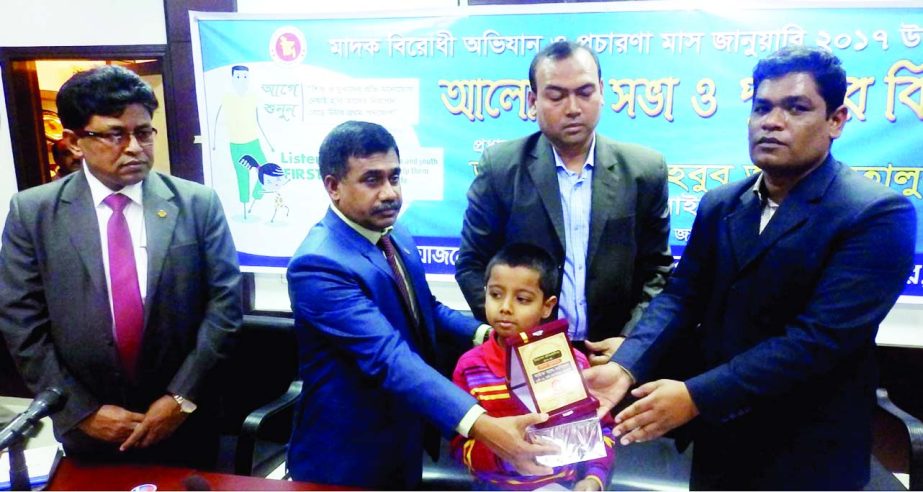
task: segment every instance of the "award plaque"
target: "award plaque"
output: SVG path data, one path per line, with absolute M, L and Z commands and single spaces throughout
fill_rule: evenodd
M 561 319 L 539 326 L 532 330 L 505 339 L 507 350 L 507 371 L 511 393 L 530 411 L 547 413 L 550 419 L 528 431 L 530 438 L 547 440 L 557 445 L 560 450 L 558 455 L 538 457 L 537 461 L 548 466 L 558 466 L 601 457 L 606 454 L 599 422 L 595 415 L 599 402 L 589 395 L 567 334 L 568 321 Z

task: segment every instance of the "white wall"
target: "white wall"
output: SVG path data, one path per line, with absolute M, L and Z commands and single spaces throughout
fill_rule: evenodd
M 1 0 L 0 5 L 0 47 L 55 46 L 128 45 L 139 44 L 166 44 L 165 17 L 162 0 L 133 0 L 127 1 L 107 0 Z
M 387 2 L 379 0 L 338 0 L 334 2 L 307 2 L 300 0 L 237 0 L 237 11 L 243 13 L 273 13 L 312 14 L 349 12 L 356 13 L 447 8 L 454 7 L 459 4 L 457 0 L 402 0 L 398 2 Z

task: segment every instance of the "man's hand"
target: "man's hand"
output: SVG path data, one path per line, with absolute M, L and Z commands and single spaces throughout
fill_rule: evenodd
M 597 342 L 592 342 L 586 339 L 585 344 L 587 351 L 588 360 L 592 366 L 601 365 L 608 363 L 618 348 L 626 338 L 623 337 L 610 337 Z
M 120 443 L 129 437 L 135 428 L 142 422 L 144 415 L 139 413 L 129 411 L 116 405 L 102 405 L 98 410 L 78 423 L 77 427 L 92 438 L 111 443 Z
M 619 413 L 615 418 L 616 426 L 613 430 L 614 437 L 623 436 L 620 444 L 625 445 L 635 442 L 644 442 L 661 436 L 667 432 L 688 422 L 698 415 L 698 410 L 683 382 L 663 379 L 645 384 L 632 391 L 632 395 L 640 399 Z
M 623 398 L 633 383 L 631 376 L 617 364 L 611 362 L 606 364 L 592 367 L 585 369 L 582 373 L 589 392 L 601 403 L 597 413 L 600 419 L 610 412 Z
M 598 480 L 594 478 L 584 478 L 574 484 L 573 491 L 597 491 L 602 490 L 600 484 Z
M 559 452 L 556 446 L 549 444 L 532 443 L 526 440 L 525 431 L 528 426 L 544 422 L 548 419 L 547 414 L 534 414 L 497 418 L 484 414 L 480 415 L 470 430 L 469 437 L 484 443 L 499 457 L 513 466 L 522 475 L 547 475 L 553 472 L 552 468 L 538 464 L 535 460 L 536 456 L 550 455 Z
M 179 405 L 171 395 L 164 395 L 152 403 L 142 420 L 127 439 L 120 445 L 120 451 L 125 451 L 133 447 L 146 448 L 168 437 L 184 422 L 188 415 L 181 412 Z

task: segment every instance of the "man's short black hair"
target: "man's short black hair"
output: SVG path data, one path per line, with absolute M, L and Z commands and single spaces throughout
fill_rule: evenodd
M 335 127 L 325 138 L 320 146 L 318 160 L 320 173 L 323 178 L 331 175 L 340 180 L 347 175 L 348 158 L 363 158 L 380 153 L 386 153 L 392 149 L 400 160 L 399 150 L 393 136 L 382 126 L 374 123 L 359 121 L 347 121 Z
M 235 65 L 231 67 L 231 74 L 233 75 L 235 72 L 240 71 L 244 71 L 249 72 L 250 69 L 246 66 L 242 65 Z
M 545 299 L 558 293 L 558 282 L 559 278 L 557 266 L 553 257 L 545 250 L 535 245 L 526 243 L 512 243 L 503 247 L 495 254 L 486 267 L 484 280 L 485 286 L 489 281 L 491 273 L 496 264 L 511 267 L 523 267 L 535 271 L 539 276 L 539 285 Z
M 94 115 L 119 117 L 127 107 L 132 104 L 141 104 L 151 116 L 159 105 L 157 98 L 150 86 L 134 72 L 120 66 L 112 65 L 103 65 L 74 75 L 63 84 L 57 95 L 58 113 L 63 127 L 72 130 L 82 130 Z
M 597 76 L 601 81 L 601 69 L 599 60 L 597 54 L 593 50 L 569 40 L 560 40 L 550 44 L 537 53 L 530 64 L 529 75 L 530 87 L 533 92 L 537 92 L 536 72 L 537 66 L 543 59 L 550 59 L 554 61 L 564 60 L 572 56 L 578 50 L 583 50 L 590 54 L 594 61 L 597 67 Z
M 839 59 L 829 51 L 820 47 L 798 46 L 787 46 L 759 61 L 753 69 L 753 83 L 754 97 L 760 84 L 763 80 L 780 78 L 792 73 L 806 72 L 812 76 L 826 105 L 826 113 L 828 117 L 844 103 L 847 86 L 846 74 Z

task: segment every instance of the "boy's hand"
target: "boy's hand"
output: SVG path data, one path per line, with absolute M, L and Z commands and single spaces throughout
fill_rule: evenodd
M 644 442 L 661 436 L 667 432 L 688 422 L 697 416 L 699 412 L 685 384 L 681 381 L 662 379 L 645 384 L 633 390 L 632 395 L 640 399 L 618 413 L 615 418 L 616 426 L 613 430 L 613 437 L 623 436 L 620 442 L 623 446 L 635 442 Z
M 608 363 L 619 347 L 625 339 L 624 337 L 610 337 L 597 342 L 585 341 L 585 346 L 587 350 L 587 354 L 588 360 L 592 366 L 600 365 Z
M 573 491 L 597 491 L 602 490 L 600 484 L 598 480 L 594 478 L 587 477 L 577 482 L 574 486 Z

